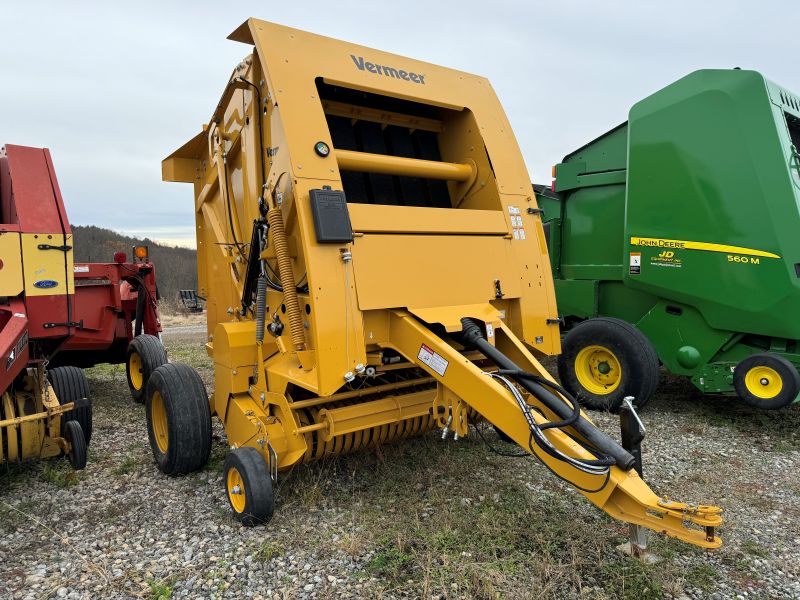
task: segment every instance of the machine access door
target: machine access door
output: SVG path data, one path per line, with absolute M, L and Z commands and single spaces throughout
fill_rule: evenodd
M 365 310 L 405 307 L 416 308 L 487 303 L 496 297 L 498 284 L 505 299 L 521 297 L 522 290 L 508 229 L 502 211 L 469 210 L 349 204 L 350 217 L 355 237 L 352 249 L 359 308 Z
M 65 337 L 70 334 L 71 309 L 73 286 L 73 268 L 72 235 L 49 151 L 45 149 L 11 145 L 6 145 L 0 155 L 0 186 L 3 196 L 4 213 L 19 230 L 25 303 L 28 315 L 30 336 L 37 338 Z

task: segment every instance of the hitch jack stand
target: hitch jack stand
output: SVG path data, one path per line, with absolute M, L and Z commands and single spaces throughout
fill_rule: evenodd
M 646 431 L 644 425 L 639 418 L 633 404 L 634 397 L 628 396 L 623 399 L 620 411 L 621 443 L 624 449 L 631 453 L 635 458 L 634 468 L 641 478 L 643 476 L 641 443 L 644 439 Z M 623 553 L 645 562 L 656 562 L 657 558 L 647 552 L 647 529 L 641 525 L 629 524 L 629 541 L 618 547 Z

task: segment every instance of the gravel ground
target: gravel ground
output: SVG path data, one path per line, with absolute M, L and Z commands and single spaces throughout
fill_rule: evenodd
M 5 468 L 0 475 L 0 598 L 465 598 L 800 598 L 800 563 L 795 550 L 800 544 L 799 406 L 777 413 L 758 413 L 721 398 L 699 397 L 685 380 L 664 377 L 658 394 L 643 416 L 649 431 L 644 450 L 645 478 L 657 492 L 690 502 L 717 503 L 725 508 L 724 549 L 709 553 L 652 534 L 651 547 L 662 561 L 650 566 L 622 557 L 614 548 L 625 540 L 627 526 L 614 522 L 528 459 L 507 459 L 489 453 L 477 436 L 443 443 L 435 433 L 384 448 L 298 468 L 281 476 L 277 514 L 267 527 L 244 529 L 232 517 L 224 496 L 220 470 L 226 453 L 223 430 L 215 424 L 213 456 L 205 471 L 174 479 L 160 475 L 151 460 L 142 407 L 130 402 L 122 367 L 100 366 L 89 372 L 96 414 L 89 467 L 75 475 L 62 460 Z M 172 360 L 185 360 L 199 368 L 207 384 L 211 385 L 211 369 L 198 338 L 201 332 L 175 328 L 165 336 Z M 595 421 L 611 434 L 618 429 L 614 416 L 594 413 Z

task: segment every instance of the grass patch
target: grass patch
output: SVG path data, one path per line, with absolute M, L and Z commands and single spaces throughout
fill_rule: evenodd
M 253 555 L 256 560 L 266 563 L 270 561 L 271 559 L 282 555 L 285 551 L 284 547 L 279 543 L 272 540 L 264 540 L 259 546 Z
M 208 461 L 204 469 L 207 471 L 222 472 L 225 460 L 229 452 L 229 448 L 223 443 L 213 443 L 211 449 Z
M 710 590 L 719 578 L 716 568 L 709 564 L 698 564 L 689 568 L 685 576 L 686 581 L 693 586 L 705 591 Z
M 171 600 L 173 593 L 172 580 L 148 580 L 147 582 L 150 588 L 150 593 L 149 600 Z
M 192 344 L 174 345 L 170 345 L 167 349 L 170 362 L 182 362 L 199 369 L 204 368 L 213 369 L 213 363 L 207 353 L 203 344 L 199 344 L 191 343 Z
M 399 538 L 396 542 L 392 542 L 387 546 L 378 550 L 368 563 L 366 569 L 369 573 L 387 578 L 391 580 L 396 580 L 405 581 L 417 571 L 414 567 L 416 562 L 414 554 L 406 550 L 409 545 L 402 543 Z
M 121 463 L 112 470 L 115 475 L 122 476 L 126 475 L 134 471 L 138 464 L 138 459 L 134 456 L 129 454 L 124 457 Z
M 628 600 L 655 600 L 663 597 L 663 585 L 658 575 L 659 565 L 653 566 L 622 556 L 619 560 L 604 563 L 601 568 L 605 586 L 607 592 L 612 592 L 613 597 Z
M 112 364 L 102 363 L 85 370 L 87 376 L 94 380 L 103 380 L 116 382 L 121 380 L 127 382 L 124 364 Z
M 41 478 L 52 485 L 61 488 L 70 488 L 76 486 L 80 480 L 79 472 L 72 469 L 70 465 L 65 461 L 43 461 L 43 466 L 41 474 Z
M 442 444 L 435 434 L 383 447 L 381 453 L 367 451 L 316 464 L 298 466 L 281 484 L 280 497 L 286 500 L 280 511 L 288 528 L 307 521 L 309 515 L 343 510 L 349 533 L 337 539 L 334 546 L 359 562 L 359 577 L 378 580 L 381 591 L 416 597 L 473 598 L 560 597 L 575 595 L 590 598 L 656 599 L 668 594 L 681 595 L 685 584 L 703 590 L 713 589 L 720 576 L 698 554 L 694 569 L 671 559 L 696 551 L 680 541 L 651 535 L 651 551 L 664 559 L 656 565 L 643 564 L 609 550 L 627 538 L 627 526 L 609 519 L 536 467 L 532 461 L 502 459 L 487 453 L 481 442 L 468 438 L 456 444 Z
M 760 558 L 766 558 L 771 554 L 764 547 L 754 540 L 750 539 L 747 539 L 742 542 L 741 547 L 746 554 Z

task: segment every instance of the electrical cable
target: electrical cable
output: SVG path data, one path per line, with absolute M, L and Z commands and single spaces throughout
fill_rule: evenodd
M 593 461 L 584 461 L 583 467 L 590 471 L 605 468 L 612 458 L 617 466 L 626 471 L 634 467 L 635 459 L 631 453 L 623 448 L 614 440 L 583 417 L 574 398 L 567 400 L 558 393 L 551 391 L 549 381 L 547 386 L 536 383 L 534 375 L 520 373 L 520 368 L 510 359 L 484 337 L 483 328 L 475 319 L 463 318 L 460 341 L 467 347 L 474 347 L 501 369 L 507 370 L 515 381 L 510 387 L 504 383 L 515 397 L 530 425 L 532 420 L 527 405 L 516 386 L 523 388 L 549 412 L 571 424 L 571 428 L 588 443 L 588 450 L 597 456 L 601 452 L 603 457 Z M 542 451 L 559 460 L 565 458 L 547 446 L 549 444 L 534 421 L 533 424 L 539 431 L 534 430 L 532 439 Z M 496 373 L 492 375 L 508 382 L 505 376 Z M 548 425 L 546 420 L 541 426 Z M 562 423 L 555 422 L 556 427 Z
M 605 457 L 595 460 L 577 459 L 561 452 L 550 442 L 543 432 L 545 424 L 538 425 L 532 415 L 530 408 L 515 385 L 502 374 L 486 372 L 486 375 L 498 380 L 511 392 L 527 421 L 530 431 L 528 446 L 531 453 L 515 453 L 503 451 L 493 447 L 486 439 L 479 427 L 475 427 L 476 431 L 487 446 L 493 453 L 506 457 L 519 458 L 532 455 L 540 462 L 554 475 L 566 483 L 585 493 L 598 493 L 606 487 L 610 479 L 610 468 L 616 461 L 611 457 Z M 603 482 L 595 489 L 586 488 L 577 484 L 561 475 L 552 468 L 534 448 L 534 444 L 545 454 L 582 472 L 590 475 L 605 476 Z M 560 385 L 548 381 L 552 388 L 559 392 Z M 525 373 L 532 379 L 544 379 L 532 374 Z
M 234 244 L 245 262 L 249 259 L 249 255 L 246 256 L 241 243 L 238 241 L 233 223 L 231 203 L 231 197 L 229 183 L 227 164 L 227 155 L 223 152 L 223 167 L 225 191 L 225 199 L 227 210 L 228 220 L 234 242 Z
M 135 279 L 139 285 L 139 288 L 144 290 L 148 299 L 153 307 L 157 309 L 158 304 L 156 300 L 152 296 L 152 294 L 146 285 L 143 278 L 137 269 L 135 270 L 128 267 L 123 263 L 115 263 L 124 269 L 134 274 L 133 275 L 132 279 Z
M 580 416 L 580 406 L 578 401 L 566 390 L 561 386 L 552 381 L 520 369 L 515 370 L 501 369 L 496 372 L 500 375 L 508 375 L 515 378 L 523 378 L 533 381 L 551 389 L 564 397 L 571 404 L 572 412 L 571 416 L 561 421 L 554 421 L 543 424 L 539 427 L 543 430 L 551 428 L 561 428 L 573 425 L 577 421 Z
M 512 458 L 525 458 L 531 456 L 530 452 L 522 451 L 524 452 L 514 452 L 499 450 L 490 443 L 484 435 L 480 427 L 476 424 L 474 428 L 483 442 L 488 447 L 490 451 L 500 456 Z
M 535 442 L 540 448 L 550 456 L 568 464 L 588 474 L 602 474 L 614 461 L 609 463 L 607 459 L 593 460 L 578 459 L 565 454 L 556 448 L 544 434 L 542 429 L 536 422 L 527 403 L 515 385 L 510 380 L 503 376 L 495 373 L 486 373 L 491 377 L 499 381 L 510 390 L 527 421 Z
M 240 76 L 238 80 L 252 87 L 255 91 L 257 99 L 257 111 L 259 126 L 259 138 L 261 137 L 263 130 L 263 124 L 261 100 L 261 93 L 259 88 L 253 83 Z M 261 155 L 262 185 L 266 185 L 267 177 L 267 170 L 262 150 Z

